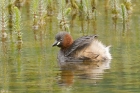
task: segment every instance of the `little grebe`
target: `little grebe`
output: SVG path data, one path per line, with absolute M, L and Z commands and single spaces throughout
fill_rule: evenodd
M 86 60 L 91 61 L 102 61 L 111 59 L 111 53 L 110 55 L 109 50 L 110 46 L 107 46 L 107 47 L 101 43 L 101 42 L 97 40 L 97 35 L 83 36 L 74 41 L 73 40 L 71 35 L 67 32 L 60 32 L 56 34 L 55 39 L 56 40 L 52 46 L 57 46 L 61 48 L 58 54 L 58 59 L 60 62 L 73 61 L 82 61 Z

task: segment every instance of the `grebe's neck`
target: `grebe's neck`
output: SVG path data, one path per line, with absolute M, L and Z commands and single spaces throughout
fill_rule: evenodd
M 70 34 L 66 34 L 64 37 L 62 45 L 64 45 L 60 48 L 63 49 L 64 49 L 64 50 L 68 48 L 72 45 L 73 41 L 72 36 Z

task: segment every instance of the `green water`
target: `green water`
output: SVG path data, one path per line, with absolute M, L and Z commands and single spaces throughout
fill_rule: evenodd
M 140 16 L 139 6 L 140 0 L 133 0 L 133 12 L 128 23 L 124 30 L 122 22 L 120 18 L 117 20 L 116 29 L 113 23 L 109 9 L 107 15 L 104 10 L 103 2 L 100 1 L 96 4 L 98 4 L 97 9 L 97 16 L 96 21 L 93 20 L 89 22 L 85 21 L 84 22 L 80 21 L 78 17 L 73 21 L 73 26 L 70 26 L 70 30 L 73 37 L 75 39 L 81 36 L 85 35 L 98 34 L 101 41 L 106 45 L 110 45 L 112 46 L 110 51 L 113 59 L 109 61 L 102 63 L 103 62 L 95 63 L 82 63 L 74 64 L 76 63 L 68 64 L 62 68 L 65 70 L 61 70 L 57 61 L 57 53 L 60 49 L 56 47 L 51 47 L 54 41 L 54 37 L 56 33 L 60 31 L 60 28 L 58 24 L 57 15 L 47 17 L 45 21 L 46 25 L 40 30 L 36 33 L 37 39 L 35 41 L 35 35 L 32 29 L 32 22 L 31 13 L 27 14 L 27 7 L 23 5 L 22 14 L 22 21 L 21 25 L 23 36 L 23 44 L 21 50 L 22 51 L 18 51 L 16 47 L 16 43 L 11 41 L 9 37 L 5 45 L 1 42 L 0 51 L 0 93 L 94 93 L 136 93 L 140 92 L 140 59 L 139 60 L 140 54 L 140 24 L 139 26 L 140 19 L 139 14 Z

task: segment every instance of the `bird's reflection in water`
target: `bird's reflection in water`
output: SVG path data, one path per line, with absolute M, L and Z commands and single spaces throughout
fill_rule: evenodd
M 85 79 L 90 80 L 91 83 L 93 83 L 93 82 L 96 83 L 100 80 L 103 79 L 104 70 L 106 69 L 110 69 L 110 63 L 111 61 L 109 60 L 107 60 L 103 62 L 59 62 L 60 67 L 61 71 L 58 75 L 59 79 L 58 77 L 58 84 L 62 86 L 72 86 L 76 78 L 81 79 Z M 92 79 L 92 82 L 91 81 Z

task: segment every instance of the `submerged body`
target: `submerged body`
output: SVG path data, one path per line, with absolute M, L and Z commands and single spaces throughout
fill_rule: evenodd
M 81 37 L 74 41 L 73 40 L 70 34 L 66 32 L 59 32 L 56 36 L 55 38 L 56 40 L 54 44 L 53 45 L 53 46 L 57 46 L 61 48 L 58 54 L 58 59 L 60 62 L 73 61 L 77 62 L 78 61 L 86 61 L 84 60 L 91 61 L 102 61 L 111 59 L 111 54 L 109 52 L 109 48 L 110 46 L 107 47 L 101 43 L 101 42 L 97 40 L 97 36 L 96 35 L 86 36 Z

